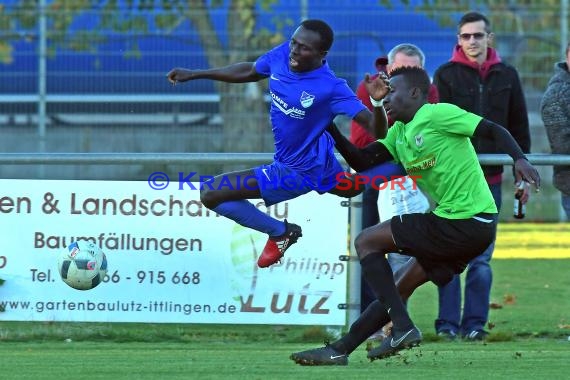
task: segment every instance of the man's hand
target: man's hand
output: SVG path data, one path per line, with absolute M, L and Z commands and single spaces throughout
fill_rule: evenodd
M 166 75 L 167 79 L 172 85 L 176 85 L 177 82 L 185 82 L 191 79 L 192 79 L 192 71 L 187 69 L 181 68 L 174 68 Z
M 526 204 L 530 198 L 530 185 L 528 182 L 524 181 L 523 182 L 523 189 L 522 187 L 523 192 L 521 196 L 520 201 L 523 203 L 521 204 Z M 520 183 L 516 183 L 518 184 L 515 184 L 515 192 L 517 188 L 518 190 L 518 185 L 520 185 Z
M 540 189 L 540 176 L 537 170 L 525 159 L 521 158 L 514 162 L 515 179 L 515 183 L 518 187 L 521 181 L 525 181 L 534 186 L 537 193 Z M 528 186 L 525 186 L 522 200 L 524 204 L 528 199 L 529 195 L 529 191 Z
M 378 101 L 382 100 L 386 96 L 390 90 L 390 86 L 388 77 L 385 73 L 381 73 L 374 79 L 367 73 L 364 78 L 364 83 L 367 90 L 371 98 Z

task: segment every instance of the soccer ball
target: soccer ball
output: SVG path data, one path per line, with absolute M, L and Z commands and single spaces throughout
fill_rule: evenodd
M 89 241 L 80 240 L 72 243 L 60 253 L 58 264 L 58 270 L 63 282 L 75 289 L 82 290 L 88 290 L 94 288 L 101 283 L 107 272 L 107 260 L 105 255 L 99 246 Z

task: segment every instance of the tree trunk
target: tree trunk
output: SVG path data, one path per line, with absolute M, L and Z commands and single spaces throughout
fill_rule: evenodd
M 265 102 L 261 87 L 256 83 L 248 83 L 246 84 L 225 84 L 219 87 L 222 95 L 220 107 L 220 114 L 223 119 L 224 143 L 224 152 L 272 152 L 273 138 L 270 125 L 267 114 L 268 104 Z
M 241 84 L 218 83 L 217 88 L 221 97 L 220 106 L 220 114 L 223 121 L 224 143 L 224 152 L 272 152 L 273 140 L 267 114 L 268 106 L 264 100 L 264 86 L 261 82 Z M 260 41 L 255 38 L 254 34 L 256 22 L 255 1 L 251 0 L 231 0 L 227 19 L 228 47 L 223 46 L 210 20 L 207 7 L 205 1 L 194 0 L 189 2 L 192 10 L 188 15 L 198 31 L 211 67 L 218 67 L 240 62 L 251 62 L 259 55 L 258 51 L 265 51 L 268 47 L 260 46 Z

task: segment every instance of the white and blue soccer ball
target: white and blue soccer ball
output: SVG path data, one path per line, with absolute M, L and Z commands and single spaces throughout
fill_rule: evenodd
M 99 246 L 89 241 L 80 240 L 70 244 L 60 254 L 58 262 L 58 270 L 63 282 L 75 289 L 82 290 L 87 290 L 97 287 L 103 280 L 107 271 L 107 262 L 106 255 Z

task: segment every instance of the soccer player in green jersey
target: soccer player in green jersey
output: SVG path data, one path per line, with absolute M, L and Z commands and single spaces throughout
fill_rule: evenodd
M 462 272 L 470 260 L 483 252 L 493 240 L 496 232 L 496 224 L 492 216 L 498 212 L 469 137 L 476 136 L 494 140 L 498 147 L 513 158 L 516 180 L 529 182 L 539 189 L 540 179 L 538 172 L 527 160 L 517 143 L 503 127 L 481 117 L 447 103 L 429 104 L 427 98 L 430 82 L 428 74 L 419 67 L 400 67 L 390 74 L 390 90 L 384 100 L 384 106 L 390 118 L 396 121 L 385 138 L 360 149 L 351 144 L 333 124 L 329 128 L 337 149 L 352 168 L 359 172 L 389 160 L 401 163 L 409 174 L 414 176 L 419 186 L 437 205 L 432 212 L 424 214 L 410 214 L 395 216 L 390 220 L 363 230 L 355 240 L 355 248 L 361 264 L 363 274 L 377 298 L 351 326 L 349 332 L 338 340 L 323 347 L 292 354 L 290 358 L 300 365 L 347 365 L 349 355 L 373 333 L 389 322 L 393 322 L 392 334 L 367 353 L 369 360 L 381 359 L 393 355 L 402 349 L 418 345 L 423 337 L 412 321 L 403 303 L 417 287 L 429 281 L 441 286 L 448 283 L 454 275 Z M 393 275 L 385 256 L 388 252 L 400 252 L 413 257 Z

